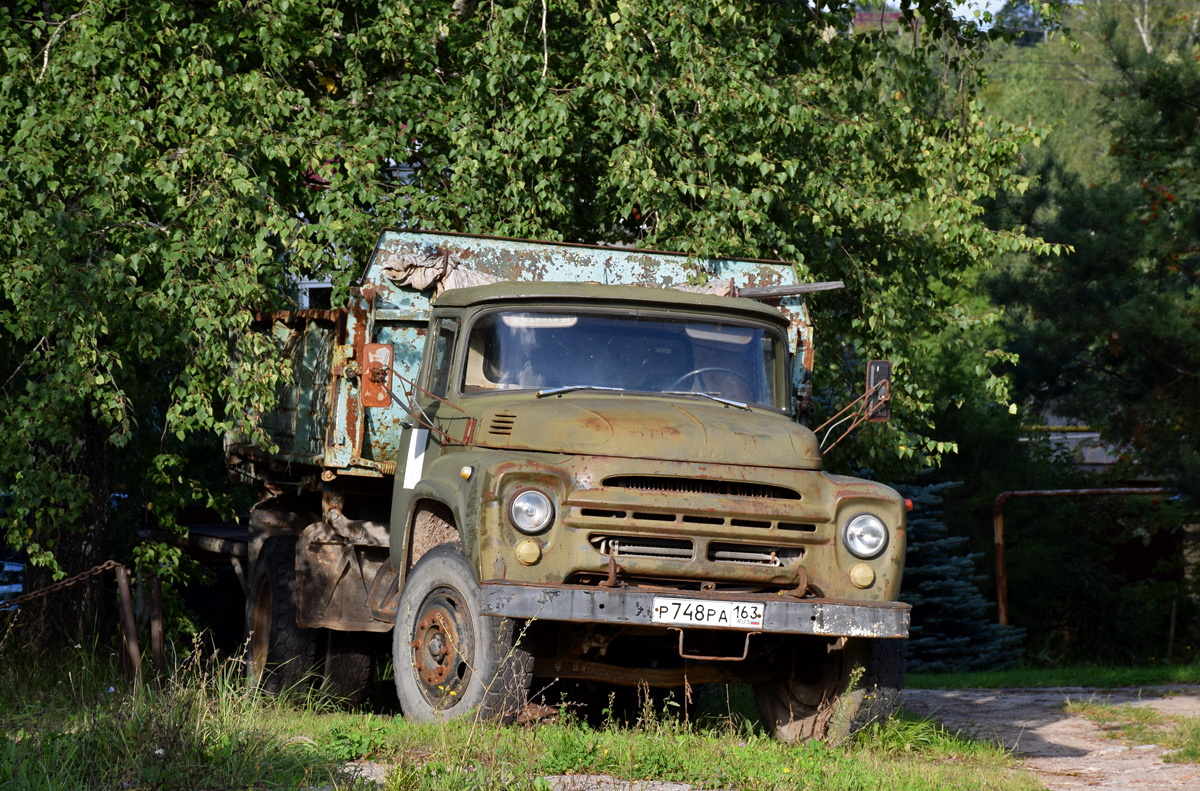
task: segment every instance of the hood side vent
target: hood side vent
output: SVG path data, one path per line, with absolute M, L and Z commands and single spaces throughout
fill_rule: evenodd
M 511 436 L 515 425 L 516 416 L 511 414 L 503 413 L 497 413 L 493 418 L 488 428 L 488 433 L 492 435 L 505 436 Z

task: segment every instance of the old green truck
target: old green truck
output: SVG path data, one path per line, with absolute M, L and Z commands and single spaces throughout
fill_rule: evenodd
M 822 286 L 797 283 L 793 267 L 779 262 L 691 258 L 677 254 L 392 230 L 382 235 L 346 308 L 294 310 L 261 317 L 257 330 L 272 335 L 295 372 L 273 412 L 258 417 L 274 447 L 232 435 L 226 442 L 230 474 L 260 488 L 262 497 L 241 526 L 192 530 L 191 546 L 233 560 L 245 592 L 249 673 L 274 688 L 314 676 L 350 697 L 368 680 L 374 642 L 390 638 L 396 690 L 403 715 L 420 720 L 469 715 L 510 720 L 527 706 L 531 689 L 594 683 L 664 688 L 731 682 L 752 684 L 765 727 L 784 740 L 841 736 L 892 712 L 902 685 L 909 607 L 897 601 L 905 554 L 905 502 L 881 484 L 825 472 L 818 436 L 804 425 L 810 402 L 813 333 L 802 295 Z M 887 411 L 886 369 L 853 415 L 876 420 Z

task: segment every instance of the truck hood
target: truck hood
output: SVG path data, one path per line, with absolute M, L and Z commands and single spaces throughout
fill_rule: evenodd
M 814 434 L 783 415 L 755 412 L 685 398 L 678 401 L 634 396 L 590 397 L 576 393 L 534 401 L 519 401 L 486 411 L 475 430 L 474 443 L 480 447 L 586 455 L 595 455 L 778 468 L 820 470 L 822 465 L 820 451 Z

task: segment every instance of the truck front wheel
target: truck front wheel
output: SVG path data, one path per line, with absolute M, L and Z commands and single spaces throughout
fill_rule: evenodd
M 509 723 L 525 705 L 532 676 L 533 655 L 520 646 L 513 620 L 482 615 L 479 610 L 479 587 L 459 545 L 442 545 L 424 554 L 410 572 L 402 590 L 393 635 L 393 661 L 397 695 L 404 716 L 421 722 L 476 715 Z
M 813 739 L 838 742 L 873 723 L 887 719 L 896 709 L 904 682 L 905 666 L 903 642 L 898 639 L 850 638 L 822 644 L 809 638 L 799 638 L 808 642 L 795 644 L 785 663 L 787 672 L 775 680 L 755 685 L 755 696 L 764 726 L 779 740 L 791 742 Z

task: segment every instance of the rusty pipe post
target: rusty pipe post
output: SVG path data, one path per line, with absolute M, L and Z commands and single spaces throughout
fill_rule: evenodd
M 1169 625 L 1168 642 L 1165 658 L 1168 665 L 1172 663 L 1173 642 L 1175 638 L 1177 618 L 1177 599 L 1173 598 L 1171 604 Z
M 151 574 L 149 578 L 150 608 L 150 637 L 152 656 L 152 666 L 156 677 L 161 680 L 166 670 L 164 651 L 164 636 L 161 581 L 157 574 Z
M 131 665 L 135 688 L 140 688 L 142 680 L 141 673 L 141 660 L 137 637 L 136 624 L 133 612 L 129 570 L 123 566 L 116 566 L 116 576 L 120 598 L 120 613 L 122 630 L 129 660 Z
M 1004 544 L 1003 508 L 1008 499 L 1018 497 L 1124 496 L 1133 495 L 1166 494 L 1172 490 L 1156 487 L 1118 487 L 1112 488 L 1025 490 L 1001 492 L 996 498 L 993 507 L 993 523 L 996 571 L 998 622 L 1002 625 L 1008 625 L 1008 610 L 1006 568 Z
M 1000 625 L 1008 625 L 1007 588 L 1005 550 L 1003 530 L 1003 504 L 1015 493 L 1007 491 L 1002 493 L 994 500 L 993 511 L 993 523 L 997 595 L 998 621 Z

